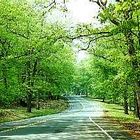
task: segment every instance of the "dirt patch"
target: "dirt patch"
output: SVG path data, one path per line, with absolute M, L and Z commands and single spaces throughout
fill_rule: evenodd
M 140 139 L 140 122 L 136 122 L 132 123 L 121 123 L 123 126 L 129 130 L 131 131 L 129 132 L 135 136 L 135 137 Z
M 140 123 L 124 123 L 122 124 L 130 130 L 137 131 L 139 131 L 140 133 Z
M 7 117 L 15 115 L 11 110 L 0 110 L 0 117 Z
M 140 121 L 138 122 L 125 122 L 121 121 L 114 117 L 112 117 L 105 115 L 104 119 L 105 118 L 107 120 L 109 120 L 113 123 L 117 123 L 124 127 L 125 130 L 129 130 L 128 133 L 133 136 L 136 140 L 140 140 Z

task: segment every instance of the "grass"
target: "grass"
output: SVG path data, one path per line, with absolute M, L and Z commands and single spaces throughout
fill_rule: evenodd
M 47 115 L 58 113 L 63 111 L 68 108 L 68 102 L 65 100 L 60 99 L 58 100 L 46 100 L 48 101 L 44 103 L 43 102 L 41 106 L 42 106 L 40 110 L 38 110 L 34 108 L 32 109 L 32 113 L 28 113 L 26 110 L 26 108 L 20 107 L 13 108 L 7 109 L 0 109 L 0 123 L 5 122 L 18 120 L 30 118 L 35 117 Z
M 129 111 L 129 116 L 128 114 L 124 114 L 124 112 L 123 107 L 119 105 L 106 103 L 100 102 L 100 104 L 103 108 L 106 116 L 114 118 L 120 121 L 127 122 L 138 121 L 138 118 L 135 117 L 132 111 Z
M 131 111 L 129 111 L 129 115 L 125 114 L 124 113 L 123 106 L 115 104 L 108 103 L 102 102 L 99 100 L 92 99 L 92 97 L 88 97 L 89 100 L 98 101 L 98 102 L 102 107 L 104 111 L 104 117 L 105 117 L 111 120 L 116 121 L 122 125 L 125 126 L 123 127 L 129 130 L 131 130 L 131 134 L 135 135 L 136 138 L 139 138 L 140 134 L 140 120 L 134 116 L 133 112 Z
M 135 117 L 133 112 L 131 111 L 129 111 L 129 116 L 128 114 L 124 114 L 124 111 L 123 106 L 116 104 L 114 104 L 103 102 L 100 100 L 96 99 L 92 99 L 92 97 L 87 98 L 94 101 L 98 101 L 102 107 L 104 111 L 104 115 L 107 117 L 110 117 L 116 119 L 120 121 L 126 122 L 139 121 L 138 118 Z

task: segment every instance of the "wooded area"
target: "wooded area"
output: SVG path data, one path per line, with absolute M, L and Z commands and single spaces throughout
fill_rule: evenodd
M 69 91 L 69 85 L 72 80 L 72 76 L 74 69 L 74 58 L 72 50 L 69 44 L 67 44 L 59 37 L 66 34 L 65 30 L 59 25 L 55 24 L 50 24 L 45 21 L 44 10 L 39 10 L 33 7 L 28 1 L 24 1 L 2 0 L 0 4 L 0 31 L 1 29 L 0 36 L 0 98 L 0 105 L 5 107 L 10 106 L 17 103 L 22 104 L 27 104 L 27 111 L 31 113 L 31 104 L 32 100 L 36 100 L 38 104 L 40 98 L 50 98 L 54 95 L 56 97 L 63 94 L 67 91 Z
M 39 99 L 56 98 L 67 93 L 71 93 L 76 94 L 81 93 L 105 100 L 109 100 L 113 103 L 122 104 L 124 105 L 124 113 L 128 115 L 128 110 L 134 110 L 135 115 L 140 119 L 140 2 L 137 0 L 121 0 L 107 5 L 99 0 L 95 1 L 90 1 L 100 6 L 98 18 L 102 26 L 98 28 L 93 27 L 91 24 L 83 24 L 75 26 L 72 32 L 61 23 L 51 23 L 47 21 L 46 15 L 50 13 L 53 4 L 58 5 L 54 0 L 52 4 L 48 1 L 37 1 L 33 3 L 26 0 L 1 0 L 0 3 L 0 106 L 6 108 L 14 104 L 22 104 L 21 102 L 27 103 L 27 111 L 31 113 L 32 101 L 36 101 L 37 108 L 39 108 Z M 76 61 L 76 56 L 72 46 L 73 40 L 79 40 L 86 42 L 85 46 L 80 46 L 80 50 L 88 52 L 89 58 L 77 64 Z M 48 5 L 43 7 L 42 5 Z
M 96 98 L 101 98 L 103 101 L 108 100 L 114 103 L 122 104 L 124 107 L 124 113 L 128 115 L 128 110 L 134 110 L 135 115 L 140 118 L 140 2 L 136 1 L 128 0 L 123 0 L 125 1 L 120 1 L 115 4 L 111 4 L 107 7 L 100 4 L 102 3 L 97 2 L 103 10 L 99 14 L 99 20 L 103 23 L 104 27 L 99 29 L 93 29 L 91 26 L 85 25 L 82 27 L 80 27 L 80 32 L 81 36 L 78 37 L 82 38 L 84 35 L 84 39 L 89 39 L 88 43 L 87 48 L 82 48 L 82 50 L 88 50 L 91 57 L 87 62 L 82 62 L 87 64 L 82 64 L 81 75 L 83 75 L 83 68 L 85 72 L 84 75 L 85 78 L 80 79 L 82 82 L 81 87 L 85 87 L 86 91 Z

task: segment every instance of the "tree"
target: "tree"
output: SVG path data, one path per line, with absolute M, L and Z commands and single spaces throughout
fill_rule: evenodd
M 10 100 L 9 101 L 9 106 L 13 101 L 20 100 L 24 99 L 27 106 L 27 111 L 31 113 L 32 106 L 32 102 L 36 97 L 38 102 L 41 97 L 40 92 L 42 89 L 43 94 L 50 94 L 54 96 L 57 95 L 61 95 L 65 92 L 70 90 L 68 85 L 73 81 L 74 62 L 74 57 L 71 49 L 69 44 L 64 42 L 61 36 L 67 34 L 64 28 L 60 25 L 56 23 L 52 24 L 47 22 L 45 19 L 45 15 L 49 11 L 42 9 L 38 10 L 35 3 L 35 7 L 27 1 L 18 1 L 14 2 L 11 0 L 8 1 L 2 0 L 0 8 L 1 16 L 0 14 L 1 22 L 0 26 L 1 34 L 0 42 L 1 44 L 0 48 L 1 50 L 1 64 L 0 62 L 1 68 L 0 74 L 2 78 L 0 82 L 0 87 L 2 92 L 0 95 L 2 98 L 2 102 L 6 103 L 6 99 Z M 6 93 L 6 95 L 3 94 Z M 38 106 L 39 109 L 39 103 Z

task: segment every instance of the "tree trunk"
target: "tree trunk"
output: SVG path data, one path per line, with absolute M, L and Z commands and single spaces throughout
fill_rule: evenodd
M 139 77 L 137 73 L 138 71 L 139 65 L 138 67 L 138 62 L 136 58 L 135 53 L 134 54 L 131 52 L 133 50 L 134 51 L 135 51 L 134 47 L 132 48 L 128 48 L 132 50 L 131 51 L 130 52 L 129 50 L 129 54 L 132 60 L 131 61 L 132 66 L 133 70 L 133 74 L 136 78 L 135 79 L 134 86 L 135 90 L 134 88 L 135 91 L 134 91 L 136 95 L 137 100 L 135 100 L 137 103 L 136 102 L 137 106 L 136 108 L 139 110 L 137 110 L 138 112 L 136 113 L 140 113 L 140 83 L 139 79 L 136 79 Z M 140 114 L 137 115 L 140 116 Z M 135 60 L 134 58 L 135 56 Z M 140 120 L 140 117 L 139 118 Z
M 128 98 L 127 93 L 124 93 L 124 112 L 125 114 L 129 114 L 128 111 Z
M 105 102 L 105 96 L 102 97 L 102 102 Z
M 32 105 L 31 101 L 32 102 L 33 89 L 34 83 L 34 78 L 36 74 L 37 70 L 38 59 L 35 60 L 33 67 L 33 68 L 32 70 L 31 59 L 31 55 L 30 57 L 26 64 L 27 68 L 27 112 L 31 112 Z M 29 51 L 30 55 L 29 53 L 30 56 L 33 50 L 31 50 Z
M 88 91 L 86 91 L 86 97 L 88 97 Z
M 130 57 L 131 61 L 131 65 L 133 70 L 134 80 L 134 86 L 135 90 L 134 88 L 135 91 L 134 91 L 136 95 L 137 100 L 135 101 L 137 101 L 136 105 L 137 103 L 138 116 L 140 116 L 139 112 L 140 114 L 140 85 L 139 76 L 138 72 L 139 66 L 136 54 L 135 46 L 134 45 L 134 41 L 132 29 L 126 29 L 125 33 L 124 33 L 126 40 L 128 48 L 128 53 Z M 124 14 L 124 19 L 125 17 L 126 21 L 130 21 L 131 20 L 133 15 L 133 11 L 130 9 L 128 9 Z M 140 117 L 139 118 L 140 120 Z
M 3 80 L 4 88 L 5 86 L 5 91 L 7 91 L 8 87 L 7 74 L 7 69 L 5 64 L 3 64 L 2 67 Z
M 114 104 L 116 104 L 118 99 L 117 99 L 116 95 L 113 95 L 112 99 L 113 97 L 112 102 Z
M 134 113 L 136 117 L 140 118 L 140 115 L 138 107 L 137 95 L 135 91 L 134 92 Z
M 128 107 L 129 105 L 129 110 L 132 111 L 133 111 L 132 106 L 132 102 L 130 97 L 129 99 L 129 103 Z
M 26 64 L 27 66 L 27 112 L 31 113 L 31 109 L 32 107 L 31 103 L 32 99 L 32 91 L 31 87 L 32 89 L 31 84 L 31 63 L 29 59 Z
M 27 97 L 27 112 L 31 113 L 32 111 L 32 102 L 31 104 L 32 98 L 32 94 L 29 90 L 28 92 Z
M 36 96 L 37 96 L 37 110 L 40 110 L 40 101 L 39 103 L 40 99 L 40 94 L 38 92 Z
M 135 83 L 139 85 L 136 85 L 136 104 L 137 112 L 137 116 L 140 120 L 140 84 L 139 86 L 140 82 L 137 82 Z
M 136 53 L 134 45 L 134 41 L 132 36 L 132 32 L 130 29 L 129 33 L 126 34 L 126 37 L 128 48 L 129 46 L 128 51 L 129 55 L 131 59 L 131 65 L 133 70 L 134 80 L 134 86 L 135 90 L 134 88 L 135 91 L 134 91 L 136 95 L 137 100 L 135 100 L 137 103 L 136 102 L 137 106 L 137 115 L 139 118 L 140 120 L 140 113 L 139 115 L 140 111 L 140 82 L 138 78 L 139 77 L 138 72 L 139 67 L 137 58 L 136 57 Z
M 52 100 L 53 98 L 53 96 L 51 92 L 48 92 L 48 99 Z

